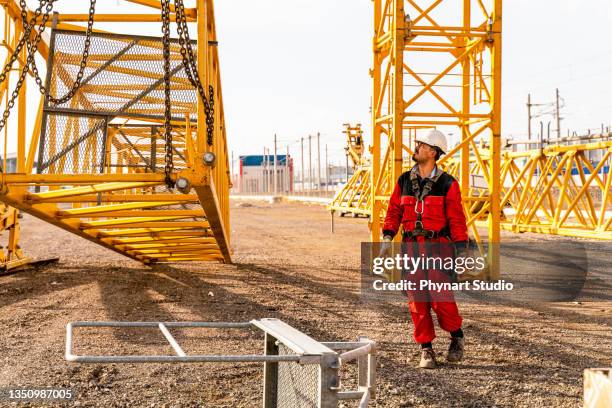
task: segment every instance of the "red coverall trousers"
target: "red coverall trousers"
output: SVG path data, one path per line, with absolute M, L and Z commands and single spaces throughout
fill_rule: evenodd
M 408 238 L 404 240 L 409 248 L 415 245 L 422 246 L 425 240 L 445 246 L 445 242 L 451 242 L 458 246 L 467 245 L 468 239 L 466 220 L 461 201 L 461 195 L 458 182 L 451 176 L 446 173 L 442 174 L 433 185 L 430 193 L 423 200 L 418 202 L 412 190 L 412 183 L 409 170 L 400 176 L 390 200 L 383 228 L 384 235 L 395 236 L 402 225 L 404 231 L 414 231 L 417 218 L 417 211 L 422 212 L 423 229 L 438 232 L 447 231 L 450 241 L 443 236 L 430 239 L 422 237 Z M 461 328 L 462 320 L 452 293 L 448 291 L 444 293 L 437 292 L 428 294 L 423 291 L 418 291 L 409 295 L 409 307 L 414 329 L 414 338 L 417 343 L 429 343 L 436 337 L 431 311 L 435 312 L 440 327 L 447 332 L 452 332 Z M 449 276 L 440 270 L 419 270 L 411 276 L 407 276 L 406 280 L 416 280 L 427 279 L 440 282 L 450 281 Z M 424 181 L 418 177 L 420 183 Z
M 433 287 L 407 292 L 409 308 L 414 328 L 413 337 L 417 343 L 430 343 L 436 336 L 431 311 L 433 310 L 442 329 L 448 332 L 457 331 L 462 325 L 462 320 L 455 302 L 453 292 L 449 290 L 439 290 Z M 451 244 L 445 238 L 429 239 L 425 240 L 420 239 L 404 239 L 405 248 L 403 252 L 412 257 L 420 255 L 411 249 L 415 247 L 422 249 L 421 256 L 437 256 L 444 258 L 455 254 L 448 254 Z M 434 268 L 428 269 L 423 268 L 411 274 L 405 273 L 403 279 L 416 283 L 416 288 L 420 288 L 420 282 L 448 283 L 452 281 L 450 274 L 446 271 Z

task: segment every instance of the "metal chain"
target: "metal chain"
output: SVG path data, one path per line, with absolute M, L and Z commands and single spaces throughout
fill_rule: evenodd
M 0 77 L 0 82 L 6 81 L 6 75 L 12 66 L 24 44 L 29 41 L 29 36 L 38 18 L 42 13 L 41 23 L 36 31 L 36 35 L 32 43 L 32 48 L 28 47 L 28 54 L 24 65 L 22 69 L 18 80 L 0 120 L 0 131 L 5 127 L 8 118 L 18 96 L 29 69 L 32 65 L 40 41 L 48 20 L 49 15 L 53 8 L 53 4 L 55 0 L 40 0 L 39 7 L 36 9 L 35 14 L 27 27 L 24 27 L 23 35 L 5 67 Z M 22 8 L 22 17 L 26 9 Z M 41 13 L 44 6 L 45 12 Z
M 96 0 L 90 0 L 90 3 L 86 33 L 81 61 L 79 65 L 79 70 L 70 90 L 63 96 L 59 98 L 56 98 L 50 95 L 47 95 L 49 101 L 56 105 L 60 105 L 71 99 L 76 93 L 80 87 L 87 64 L 91 42 L 91 36 L 93 31 L 93 27 L 95 15 Z M 39 88 L 41 94 L 45 95 L 47 91 L 44 85 L 38 70 L 38 68 L 34 60 L 33 60 L 31 68 L 35 81 Z M 26 8 L 25 0 L 20 0 L 20 5 L 24 11 Z M 31 49 L 32 45 L 28 37 L 27 42 L 28 50 L 31 54 Z M 22 20 L 25 26 L 27 21 L 22 11 Z
M 170 81 L 170 0 L 161 0 L 162 32 L 164 78 L 164 102 L 165 106 L 164 113 L 164 128 L 165 150 L 165 182 L 169 188 L 174 188 L 174 183 L 171 178 L 171 174 L 173 170 L 172 134 L 171 123 L 171 104 Z
M 183 0 L 175 0 L 175 11 L 177 27 L 177 31 L 179 39 L 180 51 L 186 74 L 190 82 L 197 90 L 204 107 L 204 111 L 206 116 L 207 132 L 207 144 L 211 147 L 213 143 L 214 125 L 214 88 L 210 84 L 208 99 L 200 80 L 198 70 L 188 31 L 187 19 L 185 13 Z
M 24 31 L 22 36 L 19 40 L 17 45 L 9 60 L 5 65 L 0 76 L 0 82 L 4 82 L 6 80 L 8 72 L 12 69 L 14 63 L 18 58 L 19 54 L 30 35 L 35 22 L 40 16 L 43 8 L 47 5 L 47 0 L 41 0 L 39 6 L 35 11 L 33 16 L 31 20 L 28 24 L 24 26 Z M 22 19 L 27 19 L 27 10 L 22 8 L 21 13 Z
M 185 16 L 183 0 L 175 0 L 175 12 L 181 57 L 186 74 L 190 82 L 197 90 L 203 104 L 207 128 L 207 144 L 212 147 L 214 130 L 214 88 L 210 85 L 208 97 L 200 81 L 194 54 L 189 36 L 186 16 Z M 170 0 L 161 0 L 162 34 L 164 69 L 164 128 L 165 150 L 165 182 L 171 188 L 175 185 L 170 177 L 173 170 L 172 135 L 171 118 L 170 67 Z
M 0 83 L 6 81 L 8 73 L 12 70 L 13 65 L 27 40 L 30 37 L 32 28 L 34 27 L 34 22 L 40 17 L 42 10 L 47 4 L 47 0 L 41 0 L 39 3 L 39 7 L 35 10 L 31 21 L 24 25 L 24 31 L 8 61 L 3 68 L 2 72 L 0 74 Z M 10 108 L 7 112 L 5 111 L 0 122 L 0 131 L 5 127 L 7 119 L 10 114 Z M 22 7 L 21 12 L 22 21 L 23 20 L 27 21 L 27 10 Z M 11 105 L 11 109 L 14 105 L 14 99 Z M 1 164 L 0 165 L 0 170 L 4 171 Z M 18 84 L 20 89 L 22 85 Z M 12 95 L 15 95 L 14 91 Z
M 53 3 L 57 0 L 39 0 L 39 5 L 29 22 L 27 18 L 27 5 L 25 0 L 19 0 L 21 11 L 21 17 L 24 28 L 23 34 L 3 70 L 0 74 L 0 82 L 4 82 L 7 78 L 7 74 L 11 69 L 19 54 L 22 50 L 25 44 L 27 48 L 27 58 L 16 85 L 12 93 L 6 108 L 0 120 L 0 131 L 4 128 L 14 104 L 28 72 L 31 71 L 42 95 L 45 95 L 47 91 L 40 76 L 35 60 L 35 56 L 44 31 L 45 31 L 49 16 L 53 9 Z M 74 96 L 80 87 L 86 67 L 91 43 L 91 35 L 93 31 L 93 26 L 95 14 L 95 8 L 96 0 L 90 0 L 90 4 L 84 49 L 80 66 L 76 79 L 71 88 L 62 98 L 56 98 L 48 94 L 47 96 L 53 104 L 63 104 Z M 34 39 L 29 38 L 41 14 L 42 18 Z M 41 11 L 45 9 L 44 13 Z

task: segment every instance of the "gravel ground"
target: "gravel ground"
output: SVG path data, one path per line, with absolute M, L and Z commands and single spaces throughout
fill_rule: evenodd
M 22 246 L 32 258 L 61 257 L 58 264 L 0 277 L 0 387 L 72 387 L 78 396 L 68 406 L 113 407 L 261 407 L 261 366 L 256 364 L 115 364 L 77 365 L 64 362 L 65 324 L 75 320 L 245 321 L 256 318 L 275 316 L 321 341 L 351 341 L 364 334 L 378 342 L 378 391 L 373 407 L 580 407 L 582 399 L 582 372 L 586 367 L 611 366 L 612 342 L 610 331 L 612 302 L 608 285 L 585 301 L 519 305 L 469 301 L 459 304 L 465 321 L 467 352 L 464 363 L 427 371 L 417 369 L 418 350 L 412 342 L 407 307 L 402 297 L 391 298 L 383 305 L 366 303 L 359 295 L 359 244 L 369 238 L 365 219 L 337 218 L 335 234 L 330 234 L 329 215 L 321 206 L 283 203 L 272 205 L 262 202 L 232 203 L 232 240 L 234 265 L 180 264 L 148 268 L 26 215 L 22 223 Z M 158 332 L 149 330 L 86 330 L 77 332 L 76 350 L 81 353 L 171 353 L 167 344 Z M 263 337 L 255 331 L 176 330 L 172 332 L 188 353 L 260 353 Z M 605 279 L 610 263 L 599 258 L 610 244 L 587 244 L 597 255 L 590 266 Z M 449 343 L 441 331 L 433 346 L 441 355 Z M 538 240 L 543 238 L 523 233 L 521 240 Z M 0 406 L 11 406 L 7 401 L 0 401 Z

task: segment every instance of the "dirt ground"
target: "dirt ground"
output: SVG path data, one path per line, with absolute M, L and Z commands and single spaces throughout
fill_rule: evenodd
M 119 407 L 261 407 L 261 366 L 257 364 L 121 364 L 77 365 L 64 361 L 65 324 L 74 320 L 175 321 L 244 321 L 265 317 L 277 317 L 321 341 L 351 341 L 364 334 L 378 342 L 378 390 L 374 407 L 581 407 L 583 368 L 611 366 L 612 347 L 610 290 L 604 288 L 604 296 L 578 302 L 541 303 L 520 307 L 496 303 L 470 302 L 460 304 L 466 337 L 467 352 L 464 363 L 427 371 L 416 369 L 419 353 L 411 338 L 412 329 L 404 299 L 398 296 L 382 305 L 363 304 L 360 294 L 360 242 L 369 239 L 365 219 L 336 218 L 335 234 L 330 234 L 329 215 L 321 206 L 292 203 L 232 202 L 232 240 L 234 265 L 182 264 L 149 268 L 28 216 L 23 219 L 22 246 L 32 258 L 61 257 L 59 264 L 0 277 L 0 387 L 72 387 L 78 397 L 66 406 Z M 77 331 L 76 350 L 80 353 L 171 353 L 158 330 L 88 330 Z M 188 353 L 261 353 L 263 336 L 256 332 L 232 330 L 174 330 L 175 336 Z M 593 266 L 609 286 L 609 263 L 593 260 Z M 434 347 L 441 355 L 448 347 L 448 336 L 439 331 Z M 610 244 L 591 244 L 603 253 Z M 539 239 L 524 233 L 520 239 Z M 11 406 L 7 401 L 0 401 L 0 406 Z

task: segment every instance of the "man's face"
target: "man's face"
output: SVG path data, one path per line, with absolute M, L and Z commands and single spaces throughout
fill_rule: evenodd
M 430 160 L 435 160 L 436 154 L 436 148 L 424 143 L 417 141 L 414 154 L 413 153 L 412 159 L 419 164 L 428 162 Z

